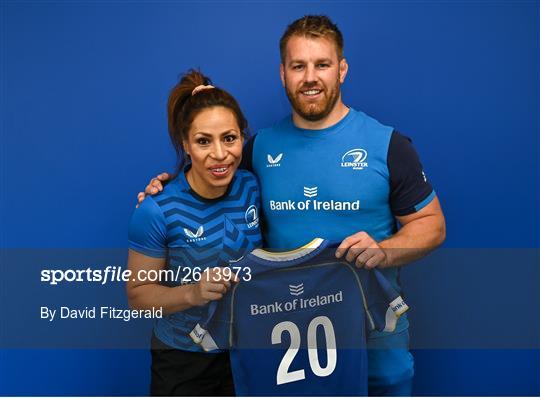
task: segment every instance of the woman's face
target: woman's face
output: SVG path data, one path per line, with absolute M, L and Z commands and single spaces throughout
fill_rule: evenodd
M 224 195 L 240 163 L 242 154 L 243 140 L 237 121 L 232 111 L 225 107 L 217 106 L 202 110 L 194 119 L 188 134 L 187 140 L 183 142 L 184 151 L 191 156 L 192 167 L 187 174 L 188 182 L 193 190 L 202 197 L 209 198 L 214 198 Z

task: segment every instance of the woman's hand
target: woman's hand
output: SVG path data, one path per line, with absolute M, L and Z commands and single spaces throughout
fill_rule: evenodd
M 231 281 L 233 282 L 237 279 L 232 280 L 224 276 L 222 272 L 221 273 L 222 268 L 215 267 L 206 269 L 201 275 L 201 278 L 199 282 L 188 286 L 190 287 L 189 301 L 192 306 L 200 306 L 208 304 L 211 301 L 222 299 L 231 286 Z
M 127 281 L 126 286 L 130 307 L 136 309 L 145 309 L 162 308 L 165 315 L 183 311 L 194 306 L 202 306 L 214 300 L 218 300 L 222 298 L 234 282 L 238 280 L 235 274 L 228 269 L 216 267 L 208 269 L 201 273 L 199 282 L 192 284 L 184 284 L 172 287 L 162 285 L 158 282 L 139 278 L 141 270 L 146 276 L 149 270 L 158 271 L 166 268 L 166 259 L 150 257 L 130 249 L 128 259 L 128 267 L 134 277 Z

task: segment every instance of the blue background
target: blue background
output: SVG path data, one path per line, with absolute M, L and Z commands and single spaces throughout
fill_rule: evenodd
M 538 1 L 414 2 L 157 2 L 131 1 L 99 2 L 5 2 L 1 3 L 2 28 L 1 69 L 1 248 L 125 248 L 126 228 L 137 194 L 154 174 L 174 167 L 175 157 L 166 132 L 165 107 L 168 93 L 181 72 L 197 66 L 238 99 L 254 131 L 272 123 L 290 111 L 280 82 L 278 41 L 287 24 L 304 14 L 325 13 L 337 23 L 345 36 L 345 54 L 351 68 L 343 90 L 345 102 L 412 137 L 427 174 L 439 195 L 447 220 L 447 248 L 507 248 L 515 250 L 540 247 L 540 9 Z M 0 394 L 107 395 L 144 395 L 148 390 L 150 356 L 146 350 L 5 350 L 0 351 Z M 527 351 L 502 344 L 500 349 L 415 349 L 417 371 L 415 395 L 540 395 L 540 346 L 537 333 Z M 521 284 L 509 284 L 501 298 L 500 288 L 509 275 L 490 271 L 489 264 L 452 273 L 452 264 L 429 271 L 438 288 L 455 295 L 460 302 L 503 300 L 526 291 L 516 310 L 528 317 L 538 308 L 538 263 L 533 268 L 510 262 L 505 271 L 524 272 Z M 416 265 L 405 269 L 406 291 L 411 293 L 418 315 L 436 310 L 430 295 L 435 285 L 425 283 L 424 270 Z M 429 328 L 448 333 L 468 327 L 440 320 L 431 320 L 412 315 L 412 334 Z M 505 338 L 495 326 L 481 331 L 496 340 Z M 494 316 L 480 313 L 475 320 L 488 324 Z M 515 329 L 527 328 L 527 320 L 518 319 Z M 465 278 L 478 288 L 461 288 Z M 499 314 L 500 322 L 506 322 L 509 314 Z

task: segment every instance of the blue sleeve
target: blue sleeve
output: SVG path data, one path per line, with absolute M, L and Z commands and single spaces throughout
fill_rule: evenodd
M 390 332 L 395 330 L 399 317 L 408 310 L 408 307 L 400 295 L 391 285 L 381 272 L 376 269 L 370 270 L 360 269 L 358 272 L 361 278 L 362 283 L 366 300 L 368 321 L 370 325 L 371 329 Z
M 236 343 L 235 338 L 235 331 L 233 327 L 234 310 L 232 305 L 237 289 L 242 288 L 242 282 L 236 282 L 239 284 L 230 289 L 222 299 L 217 301 L 211 301 L 208 306 L 208 312 L 201 319 L 190 333 L 190 336 L 195 343 L 200 345 L 205 351 L 224 350 L 230 349 L 234 347 Z M 231 261 L 231 266 L 238 266 L 241 271 L 237 276 L 242 280 L 245 274 L 245 264 L 253 264 L 255 271 L 252 271 L 252 266 L 247 267 L 250 273 L 253 272 L 252 276 L 256 275 L 259 263 L 246 263 L 243 258 L 237 261 Z
M 387 157 L 387 164 L 390 175 L 390 203 L 393 214 L 397 216 L 403 216 L 414 213 L 418 211 L 431 202 L 435 195 L 433 188 L 427 179 L 418 155 L 413 146 L 411 140 L 407 137 L 394 130 L 390 140 Z
M 147 197 L 134 212 L 130 221 L 128 235 L 129 248 L 148 256 L 158 258 L 165 258 L 167 255 L 167 238 L 165 218 L 161 209 L 152 197 Z

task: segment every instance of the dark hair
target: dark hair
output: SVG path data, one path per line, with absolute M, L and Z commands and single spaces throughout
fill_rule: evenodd
M 287 43 L 292 36 L 301 36 L 311 38 L 330 38 L 336 45 L 338 58 L 340 61 L 343 57 L 344 39 L 336 24 L 331 21 L 330 18 L 324 15 L 308 15 L 296 20 L 289 25 L 280 40 L 280 50 L 281 62 L 284 63 Z
M 221 106 L 230 110 L 234 115 L 240 129 L 240 133 L 245 137 L 248 125 L 236 99 L 226 91 L 216 87 L 208 89 L 204 89 L 192 94 L 193 90 L 198 86 L 203 85 L 211 85 L 211 80 L 207 77 L 197 70 L 191 69 L 186 72 L 171 91 L 169 96 L 167 108 L 168 112 L 168 125 L 169 135 L 178 157 L 177 172 L 181 170 L 185 161 L 182 141 L 187 140 L 190 128 L 197 114 L 203 110 L 208 108 Z

